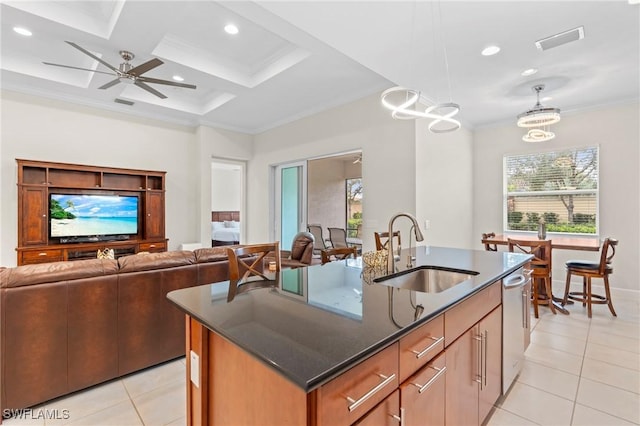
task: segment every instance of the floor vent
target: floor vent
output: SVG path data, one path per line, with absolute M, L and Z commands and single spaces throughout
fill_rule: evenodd
M 116 103 L 118 103 L 130 106 L 134 105 L 134 102 L 122 99 L 117 98 L 113 101 Z
M 535 44 L 538 49 L 542 51 L 548 50 L 559 46 L 565 44 L 585 38 L 584 37 L 584 26 L 578 27 L 555 35 L 536 41 Z

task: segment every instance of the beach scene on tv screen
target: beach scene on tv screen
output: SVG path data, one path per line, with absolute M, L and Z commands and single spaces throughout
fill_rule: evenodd
M 50 215 L 51 237 L 63 237 L 80 236 L 137 234 L 138 212 L 138 198 L 129 196 L 51 194 L 50 200 Z

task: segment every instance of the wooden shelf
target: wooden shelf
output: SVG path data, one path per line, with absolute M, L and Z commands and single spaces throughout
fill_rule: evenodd
M 113 248 L 116 256 L 136 253 L 140 251 L 167 251 L 167 242 L 165 235 L 165 180 L 166 172 L 47 162 L 17 159 L 18 169 L 18 248 L 17 246 L 18 265 L 53 261 L 95 258 L 98 249 Z M 82 243 L 61 244 L 59 239 L 49 237 L 49 194 L 63 191 L 76 194 L 99 195 L 105 194 L 126 195 L 137 195 L 139 199 L 139 220 L 138 235 L 133 235 L 129 241 L 105 241 Z

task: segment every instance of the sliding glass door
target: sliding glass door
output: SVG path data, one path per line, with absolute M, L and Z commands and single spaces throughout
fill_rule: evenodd
M 290 250 L 294 236 L 300 231 L 305 230 L 307 211 L 306 213 L 307 183 L 306 161 L 302 162 L 290 163 L 277 166 L 274 169 L 275 178 L 274 233 L 275 239 L 280 241 L 280 245 L 281 249 Z

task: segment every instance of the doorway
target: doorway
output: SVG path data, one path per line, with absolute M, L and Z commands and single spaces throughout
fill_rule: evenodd
M 302 161 L 278 165 L 273 168 L 274 178 L 274 234 L 275 240 L 279 240 L 281 249 L 288 250 L 291 246 L 294 237 L 299 231 L 306 230 L 307 202 L 307 161 Z
M 245 162 L 214 158 L 211 163 L 211 238 L 213 246 L 236 244 L 245 241 L 245 227 L 246 221 L 244 217 L 245 193 L 245 173 L 246 167 Z

